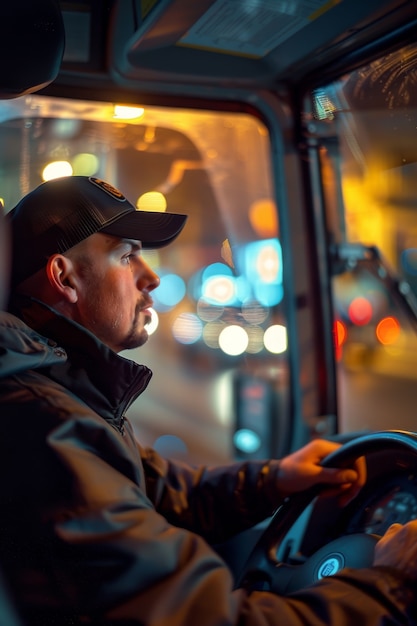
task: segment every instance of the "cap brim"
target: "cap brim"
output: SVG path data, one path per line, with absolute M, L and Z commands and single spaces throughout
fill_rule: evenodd
M 118 237 L 139 240 L 144 248 L 159 248 L 168 245 L 179 235 L 183 228 L 187 219 L 187 215 L 161 212 L 153 212 L 136 210 L 126 213 L 110 224 L 106 226 L 99 231 Z

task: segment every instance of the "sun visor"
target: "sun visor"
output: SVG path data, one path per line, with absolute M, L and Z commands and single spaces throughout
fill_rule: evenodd
M 12 0 L 8 2 L 0 2 L 0 22 L 3 26 L 0 41 L 0 98 L 5 99 L 13 98 L 36 91 L 50 84 L 56 77 L 59 71 L 63 56 L 65 44 L 65 31 L 61 11 L 57 0 Z

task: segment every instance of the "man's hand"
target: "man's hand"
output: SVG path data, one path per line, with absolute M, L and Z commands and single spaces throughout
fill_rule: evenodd
M 413 520 L 403 525 L 396 523 L 391 525 L 386 532 L 384 536 L 380 539 L 375 548 L 374 565 L 387 566 L 395 567 L 417 580 L 417 520 Z
M 339 448 L 341 444 L 319 439 L 311 442 L 299 450 L 285 457 L 281 460 L 279 480 L 279 490 L 288 495 L 307 489 L 315 484 L 321 484 L 335 487 L 337 491 L 342 492 L 340 503 L 345 505 L 356 496 L 366 480 L 366 465 L 364 457 L 360 457 L 354 462 L 351 468 L 324 468 L 319 464 L 325 457 Z

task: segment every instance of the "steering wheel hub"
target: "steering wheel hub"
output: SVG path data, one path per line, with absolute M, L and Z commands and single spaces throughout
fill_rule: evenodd
M 338 572 L 341 569 L 343 569 L 345 562 L 344 556 L 340 553 L 333 553 L 325 557 L 325 559 L 321 561 L 315 571 L 314 579 L 320 580 L 325 577 L 331 576 Z

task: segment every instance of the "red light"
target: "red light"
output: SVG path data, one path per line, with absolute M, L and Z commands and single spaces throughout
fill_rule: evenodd
M 333 336 L 335 351 L 335 355 L 336 361 L 340 361 L 342 357 L 342 347 L 345 342 L 347 338 L 347 329 L 343 322 L 339 320 L 335 320 L 333 328 Z
M 400 331 L 400 325 L 397 319 L 391 316 L 381 319 L 376 328 L 376 335 L 378 340 L 384 345 L 389 345 L 394 343 L 397 339 L 399 335 Z
M 358 297 L 353 299 L 349 306 L 348 310 L 348 314 L 351 321 L 355 324 L 360 326 L 368 324 L 372 320 L 373 311 L 371 303 L 366 298 L 362 297 Z
M 347 337 L 347 331 L 346 327 L 341 320 L 336 320 L 334 324 L 334 340 L 335 346 L 336 348 L 340 348 L 345 342 Z

